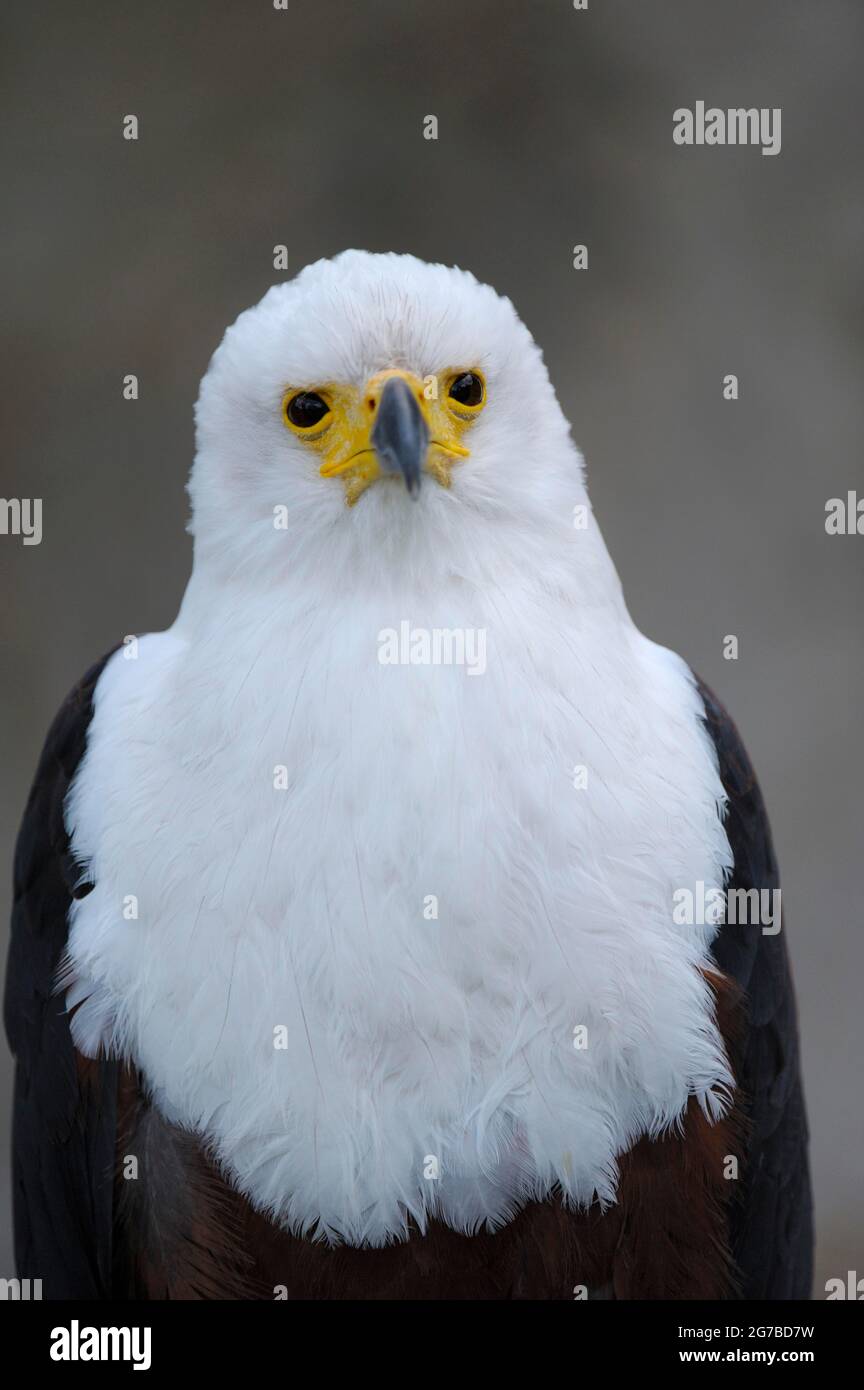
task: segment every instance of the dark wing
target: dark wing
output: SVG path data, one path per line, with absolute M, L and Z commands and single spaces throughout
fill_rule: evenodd
M 73 896 L 88 891 L 86 884 L 76 889 L 79 873 L 71 858 L 63 817 L 64 799 L 84 751 L 94 689 L 107 657 L 91 669 L 66 700 L 49 731 L 19 833 L 15 856 L 12 928 L 5 1000 L 6 1031 L 16 1060 L 13 1126 L 13 1194 L 16 1259 L 19 1278 L 41 1279 L 44 1299 L 103 1298 L 110 1295 L 112 1202 L 116 1116 L 116 1063 L 85 1061 L 74 1049 L 63 999 L 55 993 L 57 971 L 66 946 L 68 909 Z
M 809 1299 L 812 1275 L 812 1211 L 807 1146 L 807 1128 L 800 1071 L 796 1009 L 785 939 L 785 922 L 778 934 L 764 934 L 759 925 L 725 923 L 712 949 L 718 965 L 743 991 L 746 1016 L 732 1059 L 748 1121 L 744 1163 L 732 1208 L 732 1247 L 739 1274 L 741 1296 L 754 1299 Z M 728 796 L 726 827 L 735 863 L 728 889 L 779 889 L 779 875 L 762 795 L 736 727 L 713 693 L 700 682 L 706 724 L 717 751 L 721 778 Z

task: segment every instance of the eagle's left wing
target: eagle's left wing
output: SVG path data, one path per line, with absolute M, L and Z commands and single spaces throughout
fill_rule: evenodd
M 757 923 L 726 920 L 711 949 L 718 966 L 742 993 L 743 1017 L 729 1048 L 745 1125 L 743 1166 L 730 1211 L 730 1234 L 740 1296 L 759 1300 L 807 1299 L 811 1293 L 813 1237 L 807 1126 L 802 1084 L 795 999 L 784 930 L 776 920 L 767 932 Z M 734 722 L 709 688 L 699 681 L 706 728 L 714 744 L 727 800 L 725 824 L 735 862 L 727 890 L 759 894 L 779 891 L 779 875 L 767 814 L 755 773 Z

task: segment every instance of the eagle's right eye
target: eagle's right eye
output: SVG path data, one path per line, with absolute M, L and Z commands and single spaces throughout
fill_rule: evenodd
M 330 410 L 328 403 L 317 393 L 304 391 L 296 394 L 289 398 L 285 405 L 285 414 L 289 423 L 299 430 L 309 430 L 322 422 Z

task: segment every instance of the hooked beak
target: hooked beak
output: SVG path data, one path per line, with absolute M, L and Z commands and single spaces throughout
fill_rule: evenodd
M 455 463 L 468 457 L 470 451 L 460 440 L 465 425 L 437 394 L 437 378 L 422 378 L 404 369 L 386 368 L 369 379 L 361 389 L 329 387 L 328 398 L 333 400 L 334 426 L 311 439 L 310 444 L 324 457 L 318 472 L 324 478 L 343 477 L 346 504 L 353 507 L 365 490 L 382 475 L 403 480 L 410 496 L 416 500 L 424 470 L 444 489 L 450 488 L 450 474 Z
M 429 448 L 429 429 L 417 399 L 408 381 L 401 376 L 392 376 L 385 381 L 378 404 L 376 417 L 370 440 L 383 472 L 393 474 L 401 473 L 410 496 L 416 500 L 421 486 L 421 470 Z

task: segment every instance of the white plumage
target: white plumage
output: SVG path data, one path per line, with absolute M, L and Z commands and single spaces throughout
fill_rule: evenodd
M 674 925 L 675 889 L 722 885 L 731 855 L 720 817 L 723 793 L 692 677 L 682 661 L 635 631 L 596 522 L 574 528 L 574 508 L 587 502 L 582 467 L 538 350 L 510 304 L 463 272 L 402 257 L 349 252 L 275 288 L 228 331 L 201 386 L 192 481 L 194 571 L 174 627 L 141 640 L 136 660 L 118 651 L 99 680 L 88 747 L 66 811 L 74 848 L 97 887 L 74 905 L 69 949 L 74 1038 L 86 1052 L 104 1042 L 140 1065 L 162 1111 L 205 1137 L 237 1187 L 287 1227 L 335 1241 L 385 1243 L 434 1214 L 460 1229 L 503 1223 L 528 1197 L 559 1189 L 573 1203 L 615 1199 L 616 1159 L 640 1136 L 674 1124 L 692 1094 L 714 1112 L 730 1079 L 702 968 L 716 927 Z M 448 490 L 427 478 L 417 502 L 385 478 L 348 508 L 338 479 L 324 478 L 279 416 L 286 384 L 354 383 L 393 365 L 423 376 L 473 364 L 485 373 L 489 400 Z M 416 628 L 486 629 L 486 673 L 471 679 L 463 666 L 381 665 L 378 634 L 407 620 Z M 587 788 L 574 788 L 573 766 L 587 768 Z

